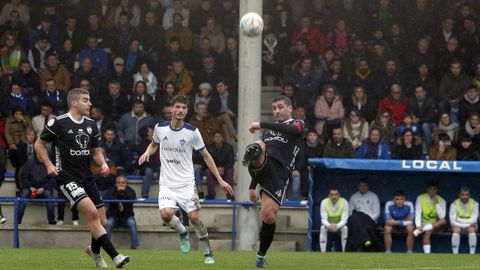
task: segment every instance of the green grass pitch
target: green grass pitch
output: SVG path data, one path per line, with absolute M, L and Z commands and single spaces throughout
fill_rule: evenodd
M 303 270 L 312 269 L 375 269 L 379 270 L 394 269 L 417 269 L 421 270 L 454 269 L 480 269 L 480 256 L 474 255 L 430 254 L 410 254 L 336 253 L 280 252 L 272 252 L 267 255 L 268 269 L 299 269 Z M 227 270 L 238 269 L 254 269 L 255 252 L 215 252 L 216 265 L 203 265 L 203 255 L 198 251 L 194 251 L 184 256 L 179 251 L 149 250 L 122 250 L 131 257 L 131 262 L 124 269 L 158 270 L 197 269 L 223 269 Z M 76 269 L 96 269 L 92 260 L 80 249 L 0 249 L 0 269 L 6 270 L 37 269 L 45 270 Z M 104 255 L 110 269 L 115 269 L 113 262 Z

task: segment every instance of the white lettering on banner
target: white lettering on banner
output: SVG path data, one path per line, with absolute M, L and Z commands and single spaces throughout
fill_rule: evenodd
M 431 160 L 427 161 L 421 160 L 412 160 L 414 161 L 406 160 L 402 160 L 402 168 L 407 169 L 418 169 L 439 170 L 452 170 L 459 171 L 463 169 L 462 167 L 458 165 L 457 161 L 435 161 Z

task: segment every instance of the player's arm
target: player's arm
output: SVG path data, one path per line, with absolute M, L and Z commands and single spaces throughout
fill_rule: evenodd
M 375 222 L 377 222 L 380 216 L 380 203 L 379 199 L 377 195 L 373 195 L 372 202 L 372 207 L 373 209 L 372 216 L 373 214 L 372 218 L 373 218 Z
M 101 147 L 97 147 L 93 148 L 93 159 L 96 164 L 100 166 L 101 166 L 101 173 L 105 176 L 109 174 L 110 172 L 110 170 L 107 163 L 106 162 L 104 154 L 104 149 Z
M 140 157 L 138 161 L 139 165 L 144 164 L 142 163 L 147 162 L 149 161 L 149 157 L 155 153 L 156 152 L 158 148 L 158 144 L 156 144 L 153 140 L 149 145 L 146 150 Z
M 439 219 L 444 219 L 446 215 L 446 203 L 444 199 L 440 199 L 440 201 L 435 205 L 436 209 Z
M 329 229 L 331 228 L 331 224 L 328 221 L 328 212 L 326 208 L 326 202 L 324 199 L 321 203 L 320 213 L 321 219 L 321 224 L 327 228 Z
M 304 132 L 303 122 L 299 121 L 295 121 L 293 124 L 277 123 L 255 122 L 254 122 L 250 125 L 249 130 L 252 134 L 253 133 L 257 130 L 262 129 L 267 129 L 271 130 L 285 134 L 296 136 L 303 136 Z
M 460 220 L 457 219 L 457 209 L 455 203 L 451 203 L 450 207 L 449 216 L 450 223 L 452 227 L 458 227 L 462 228 L 465 227 L 462 221 L 461 223 Z
M 54 164 L 51 161 L 49 157 L 47 149 L 45 146 L 48 142 L 40 138 L 38 138 L 34 145 L 34 148 L 38 158 L 40 162 L 44 164 L 44 165 L 47 169 L 47 173 L 52 176 L 56 176 L 58 175 L 58 171 Z
M 421 200 L 421 195 L 419 195 L 416 200 L 415 207 L 415 224 L 414 224 L 417 228 L 421 228 L 422 227 L 421 223 L 422 219 L 422 210 L 423 212 Z
M 217 180 L 220 186 L 221 186 L 225 193 L 229 194 L 233 196 L 234 194 L 232 187 L 226 182 L 223 180 L 212 157 L 206 148 L 205 147 L 200 150 L 199 150 L 207 166 Z
M 349 215 L 349 205 L 347 201 L 345 199 L 344 202 L 344 210 L 343 210 L 340 222 L 337 224 L 337 228 L 338 230 L 340 229 L 347 224 Z

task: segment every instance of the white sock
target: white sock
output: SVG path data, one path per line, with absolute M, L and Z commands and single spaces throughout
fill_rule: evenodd
M 173 216 L 169 223 L 168 223 L 170 227 L 180 234 L 182 234 L 186 232 L 186 228 L 185 227 L 181 222 L 179 218 L 177 216 L 173 215 Z
M 324 226 L 322 224 L 320 231 L 320 246 L 321 252 L 326 252 L 327 241 L 327 237 L 328 229 Z
M 460 234 L 454 233 L 452 235 L 451 242 L 452 246 L 452 250 L 453 254 L 458 254 L 459 250 L 460 240 Z
M 469 246 L 470 254 L 475 254 L 476 251 L 477 239 L 476 233 L 469 233 L 468 237 L 469 241 Z
M 431 250 L 431 245 L 423 245 L 423 249 L 425 254 L 430 254 Z
M 433 229 L 433 227 L 431 223 L 426 224 L 423 228 L 424 233 L 426 231 L 432 231 Z
M 207 229 L 201 221 L 199 223 L 195 224 L 194 225 L 197 237 L 199 241 L 199 247 L 204 250 L 204 255 L 210 254 L 212 253 L 209 242 L 208 233 Z
M 348 238 L 348 228 L 347 226 L 343 226 L 345 227 L 341 228 L 341 240 L 342 248 L 342 252 L 345 252 L 346 243 Z

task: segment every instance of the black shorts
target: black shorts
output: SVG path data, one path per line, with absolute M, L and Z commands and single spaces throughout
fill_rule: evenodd
M 92 176 L 91 178 L 86 178 L 80 181 L 76 180 L 66 181 L 62 181 L 62 183 L 59 183 L 59 191 L 61 191 L 67 200 L 70 204 L 71 209 L 75 208 L 79 202 L 83 199 L 87 197 L 91 200 L 97 209 L 104 206 L 103 199 L 98 191 L 95 180 Z
M 266 156 L 265 162 L 263 164 L 260 168 L 249 167 L 249 172 L 251 176 L 256 182 L 260 184 L 261 188 L 261 193 L 265 193 L 274 200 L 277 204 L 281 205 L 287 188 L 288 186 L 290 174 L 286 168 L 277 160 L 273 158 Z

